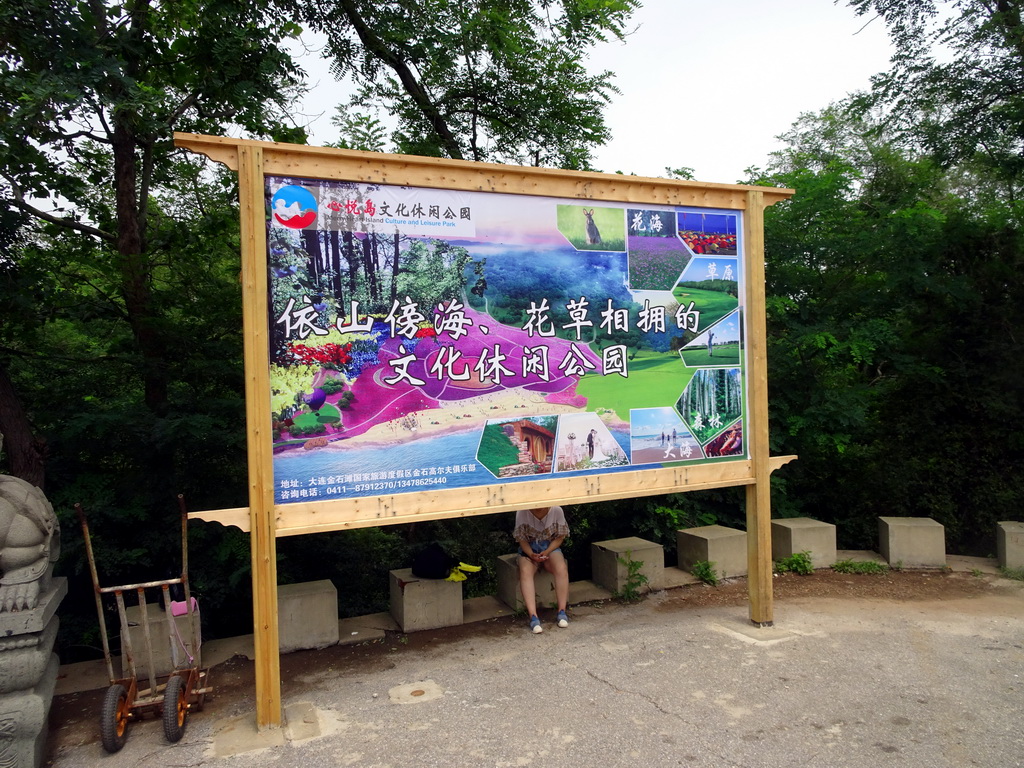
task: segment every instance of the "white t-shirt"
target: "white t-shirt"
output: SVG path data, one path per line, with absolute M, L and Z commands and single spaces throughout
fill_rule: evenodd
M 541 541 L 549 541 L 556 538 L 569 536 L 569 529 L 562 508 L 558 506 L 551 506 L 544 517 L 538 519 L 530 510 L 517 510 L 513 537 L 517 542 L 525 538 L 528 542 Z

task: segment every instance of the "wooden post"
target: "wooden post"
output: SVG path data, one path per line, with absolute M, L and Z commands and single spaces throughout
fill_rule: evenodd
M 263 173 L 263 148 L 257 144 L 238 142 L 238 166 L 240 188 L 244 347 L 252 575 L 257 729 L 280 727 L 282 719 L 277 594 L 276 551 L 269 373 L 268 295 L 265 185 Z
M 746 509 L 748 552 L 748 585 L 751 622 L 760 625 L 770 625 L 773 621 L 773 586 L 772 581 L 769 440 L 767 378 L 767 359 L 764 240 L 764 193 L 752 189 L 748 193 L 744 222 L 745 253 L 747 261 L 746 306 L 748 357 L 749 368 L 747 374 L 749 413 L 747 424 L 754 482 L 746 487 Z

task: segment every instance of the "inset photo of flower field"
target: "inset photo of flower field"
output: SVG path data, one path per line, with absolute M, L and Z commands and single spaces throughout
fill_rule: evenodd
M 648 290 L 669 291 L 674 287 L 691 258 L 691 254 L 676 235 L 675 218 L 674 213 L 659 210 L 627 209 L 627 249 L 629 261 L 629 285 L 633 291 Z
M 683 211 L 678 213 L 678 231 L 681 238 L 696 255 L 737 255 L 737 239 L 738 217 L 734 214 L 699 212 Z

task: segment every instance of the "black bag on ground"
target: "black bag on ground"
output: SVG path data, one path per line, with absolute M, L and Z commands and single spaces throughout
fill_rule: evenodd
M 414 577 L 430 579 L 446 579 L 454 568 L 459 565 L 459 561 L 447 553 L 440 544 L 434 542 L 429 544 L 422 550 L 414 556 L 411 569 Z

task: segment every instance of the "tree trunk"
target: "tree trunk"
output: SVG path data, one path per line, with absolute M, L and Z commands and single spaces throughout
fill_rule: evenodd
M 393 249 L 392 275 L 391 294 L 391 301 L 390 306 L 394 306 L 394 303 L 397 299 L 399 268 L 400 244 L 400 235 L 396 232 L 394 236 Z
M 334 296 L 340 309 L 344 306 L 343 285 L 341 265 L 341 254 L 339 234 L 337 230 L 332 229 L 329 234 L 329 263 L 332 274 L 332 287 Z
M 359 259 L 356 253 L 353 241 L 354 239 L 351 232 L 346 231 L 342 234 L 344 247 L 343 248 L 349 271 L 349 293 L 351 299 L 355 299 L 357 294 L 357 276 L 359 265 Z
M 141 221 L 137 196 L 138 182 L 135 137 L 127 122 L 131 118 L 127 115 L 117 120 L 112 133 L 112 145 L 114 160 L 114 183 L 117 223 L 117 250 L 125 309 L 142 361 L 142 374 L 145 404 L 150 411 L 159 415 L 165 414 L 168 398 L 168 376 L 164 353 L 165 349 L 157 329 L 157 319 L 153 315 L 149 265 L 145 256 Z
M 321 258 L 321 251 L 319 235 L 319 230 L 313 229 L 301 231 L 302 242 L 308 258 L 307 263 L 310 279 L 313 284 L 317 284 L 317 278 L 319 273 Z
M 464 159 L 459 143 L 447 122 L 428 92 L 419 81 L 412 67 L 372 31 L 360 14 L 356 4 L 353 0 L 338 0 L 338 4 L 348 18 L 350 23 L 366 50 L 394 71 L 406 92 L 412 98 L 435 133 L 442 148 L 452 159 Z
M 44 489 L 46 444 L 34 436 L 30 423 L 5 367 L 0 362 L 0 433 L 3 447 L 6 451 L 12 475 Z
M 371 249 L 370 240 L 368 237 L 362 240 L 362 254 L 363 268 L 367 283 L 367 288 L 371 304 L 374 306 L 379 298 L 376 269 L 371 257 Z

